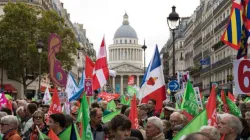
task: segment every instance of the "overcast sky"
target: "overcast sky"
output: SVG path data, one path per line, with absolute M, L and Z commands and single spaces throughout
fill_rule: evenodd
M 158 44 L 159 50 L 163 47 L 169 37 L 169 30 L 166 18 L 172 10 L 171 8 L 174 4 L 177 7 L 176 10 L 180 17 L 186 17 L 191 16 L 196 8 L 199 4 L 201 0 L 61 0 L 64 4 L 64 6 L 70 14 L 72 23 L 77 22 L 82 24 L 86 30 L 87 36 L 94 45 L 95 50 L 98 52 L 101 42 L 103 36 L 105 35 L 105 38 L 107 50 L 109 45 L 112 44 L 115 31 L 122 25 L 123 16 L 126 11 L 129 17 L 129 21 L 131 26 L 136 30 L 139 40 L 139 44 L 143 44 L 144 37 L 148 48 L 146 51 L 146 57 L 147 55 L 146 63 L 148 63 L 152 56 L 154 51 L 155 45 Z

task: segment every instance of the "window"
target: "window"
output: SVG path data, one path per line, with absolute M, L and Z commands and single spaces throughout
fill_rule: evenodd
M 122 40 L 120 40 L 120 44 L 122 44 Z
M 134 44 L 136 44 L 135 41 L 134 39 Z
M 130 39 L 130 44 L 132 44 L 132 41 Z
M 127 40 L 125 38 L 125 44 L 127 44 Z

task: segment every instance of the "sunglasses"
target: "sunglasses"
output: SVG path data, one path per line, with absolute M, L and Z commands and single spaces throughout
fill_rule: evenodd
M 33 119 L 43 119 L 43 117 L 41 116 L 34 116 Z

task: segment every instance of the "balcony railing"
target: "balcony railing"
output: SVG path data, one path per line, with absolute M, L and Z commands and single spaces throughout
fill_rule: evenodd
M 202 25 L 210 25 L 208 23 L 211 21 L 213 21 L 213 16 L 214 15 L 210 14 L 207 19 L 203 22 L 204 24 Z M 207 27 L 205 26 L 204 26 L 202 27 Z
M 202 52 L 200 52 L 200 53 L 196 55 L 193 59 L 193 61 L 194 61 L 202 57 Z
M 185 45 L 189 44 L 187 43 L 190 42 L 193 37 L 191 33 L 185 40 L 184 42 L 184 46 Z
M 225 19 L 218 25 L 214 28 L 214 33 L 217 33 L 220 29 L 224 29 L 223 28 L 228 22 L 230 17 L 229 16 Z
M 194 44 L 193 46 L 195 50 L 196 47 L 197 48 L 201 43 L 202 45 L 202 37 L 200 37 Z
M 228 0 L 224 0 L 219 4 L 218 8 L 217 6 L 216 8 L 213 12 L 214 15 L 216 15 L 222 8 L 226 3 L 231 2 Z
M 198 68 L 191 68 L 190 73 L 190 75 L 193 75 L 191 76 L 195 75 L 200 74 L 201 67 L 196 67 Z
M 196 27 L 195 28 L 193 31 L 194 36 L 198 34 L 201 30 L 202 26 L 203 28 L 202 22 Z
M 212 47 L 214 50 L 215 51 L 219 49 L 224 46 L 224 43 L 221 41 L 219 41 L 219 42 L 212 46 Z
M 203 57 L 208 56 L 206 55 L 210 55 L 210 48 L 209 48 L 204 51 L 203 52 Z
M 209 32 L 205 37 L 203 41 L 203 43 L 209 39 L 210 39 L 211 35 L 212 37 L 212 32 Z
M 186 59 L 193 56 L 193 52 L 192 51 L 185 54 L 185 59 Z

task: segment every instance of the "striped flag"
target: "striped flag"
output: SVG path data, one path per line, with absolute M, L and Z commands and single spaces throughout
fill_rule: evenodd
M 107 55 L 106 50 L 105 39 L 103 38 L 100 48 L 96 63 L 93 71 L 93 75 L 92 79 L 93 83 L 93 90 L 96 90 L 104 86 L 107 82 L 109 75 L 109 71 L 107 61 Z
M 224 43 L 237 50 L 240 48 L 240 43 L 242 35 L 241 36 L 243 21 L 242 15 L 243 11 L 242 2 L 241 0 L 234 0 L 232 6 L 231 12 L 230 19 L 227 26 L 225 31 L 221 39 Z

